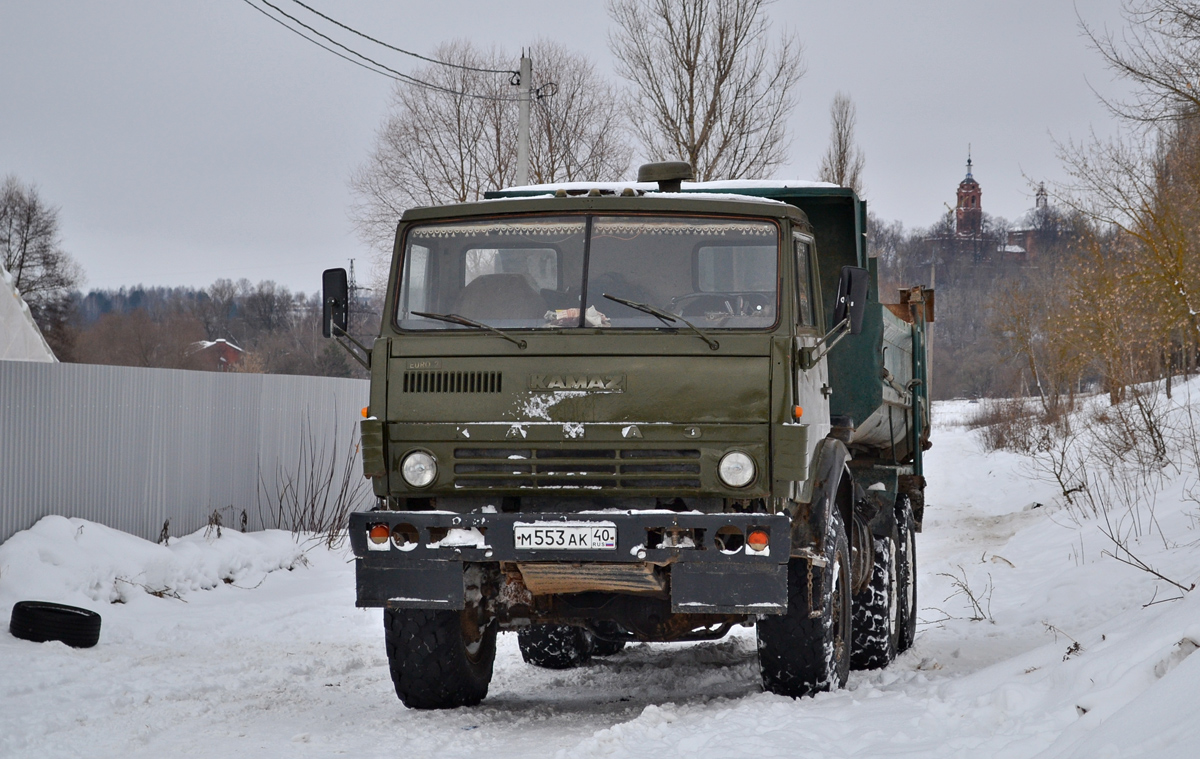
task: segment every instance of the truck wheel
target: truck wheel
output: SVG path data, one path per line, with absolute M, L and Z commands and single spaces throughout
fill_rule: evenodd
M 590 655 L 598 657 L 604 657 L 614 655 L 625 649 L 626 641 L 609 641 L 596 638 L 592 638 Z
M 520 630 L 518 634 L 519 647 L 524 661 L 529 664 L 547 669 L 568 669 L 582 665 L 590 659 L 592 648 L 592 638 L 584 628 L 565 625 L 536 625 Z
M 917 617 L 917 568 L 916 559 L 915 522 L 908 499 L 904 496 L 900 496 L 897 503 L 897 518 L 898 536 L 897 567 L 898 595 L 897 613 L 898 629 L 897 652 L 901 653 L 909 649 L 915 640 Z
M 476 705 L 486 696 L 492 675 L 496 648 L 496 628 L 490 625 L 481 629 L 468 611 L 402 610 L 384 609 L 386 648 L 390 671 L 396 692 L 405 706 L 415 709 L 444 709 Z
M 848 676 L 850 658 L 851 604 L 849 547 L 841 515 L 834 509 L 825 540 L 826 567 L 811 566 L 811 586 L 808 560 L 793 558 L 788 563 L 788 607 L 785 614 L 765 616 L 757 624 L 758 654 L 764 689 L 777 694 L 798 697 L 843 686 Z M 815 610 L 819 616 L 813 617 L 809 610 Z M 814 602 L 810 604 L 810 592 Z
M 851 660 L 851 667 L 855 669 L 877 669 L 885 667 L 895 659 L 898 642 L 898 591 L 896 539 L 895 528 L 887 539 L 876 536 L 873 541 L 874 555 L 869 585 L 853 597 L 853 640 Z
M 602 657 L 614 655 L 624 649 L 627 641 L 621 640 L 605 640 L 598 637 L 594 634 L 589 634 L 590 646 L 590 652 L 592 656 Z M 611 622 L 602 622 L 594 623 L 594 629 L 601 633 L 617 637 L 623 632 L 619 626 Z

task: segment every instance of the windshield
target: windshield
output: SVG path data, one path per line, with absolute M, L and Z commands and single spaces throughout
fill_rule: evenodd
M 415 225 L 408 230 L 400 285 L 398 323 L 404 329 L 461 329 L 465 327 L 416 314 L 455 315 L 501 329 L 531 329 L 586 327 L 611 329 L 664 327 L 661 318 L 605 297 L 612 296 L 681 316 L 706 329 L 763 329 L 776 323 L 778 268 L 778 226 L 770 221 L 706 217 L 580 216 L 528 217 Z

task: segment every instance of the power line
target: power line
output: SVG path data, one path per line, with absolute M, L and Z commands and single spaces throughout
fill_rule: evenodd
M 271 20 L 319 47 L 351 63 L 367 70 L 384 76 L 390 79 L 400 81 L 395 77 L 385 72 L 373 68 L 353 59 L 326 46 L 321 43 L 306 36 L 301 32 L 289 26 L 284 22 L 255 5 L 249 0 L 242 0 L 249 6 Z
M 356 35 L 388 49 L 428 62 L 458 69 L 482 73 L 511 74 L 517 74 L 520 72 L 513 70 L 500 70 L 468 66 L 431 58 L 414 52 L 399 48 L 370 36 L 342 23 L 298 0 L 291 0 L 297 5 L 339 27 Z
M 344 45 L 324 34 L 283 10 L 268 0 L 260 0 L 263 4 L 312 33 L 352 55 L 376 67 L 372 68 L 333 50 L 267 13 L 249 0 L 242 0 L 249 5 L 308 41 L 362 67 L 398 81 L 402 81 L 429 89 L 457 96 L 483 100 L 513 102 L 520 98 L 514 98 L 475 94 L 451 89 L 421 80 L 393 69 L 358 52 Z
M 376 61 L 342 44 L 312 27 L 278 7 L 268 0 L 261 0 L 262 3 L 304 28 L 339 48 L 381 69 L 391 75 L 395 78 L 430 89 L 439 91 L 449 94 L 477 99 L 497 101 L 516 101 L 518 98 L 510 98 L 475 94 L 459 91 L 424 81 L 398 71 Z M 310 41 L 316 43 L 305 35 L 300 34 Z

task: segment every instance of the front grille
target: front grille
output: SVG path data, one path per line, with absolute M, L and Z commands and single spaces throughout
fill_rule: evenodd
M 410 371 L 403 374 L 403 392 L 409 393 L 500 393 L 502 376 L 500 372 L 463 372 L 441 371 Z
M 609 488 L 671 490 L 695 490 L 700 488 L 700 451 L 695 449 L 543 449 L 527 448 L 457 448 L 454 452 L 455 487 L 460 488 L 510 489 L 586 489 Z

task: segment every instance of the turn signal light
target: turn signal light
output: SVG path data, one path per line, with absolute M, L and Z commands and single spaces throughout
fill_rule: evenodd
M 748 547 L 757 552 L 760 552 L 766 549 L 769 543 L 769 537 L 767 532 L 761 529 L 751 530 L 747 538 Z
M 803 413 L 803 408 L 798 405 L 794 407 L 794 418 L 798 420 L 802 417 Z
M 380 545 L 386 543 L 390 537 L 390 528 L 385 524 L 374 524 L 369 530 L 368 534 L 371 542 Z
M 364 407 L 360 410 L 363 418 L 368 418 L 368 411 L 369 407 Z

